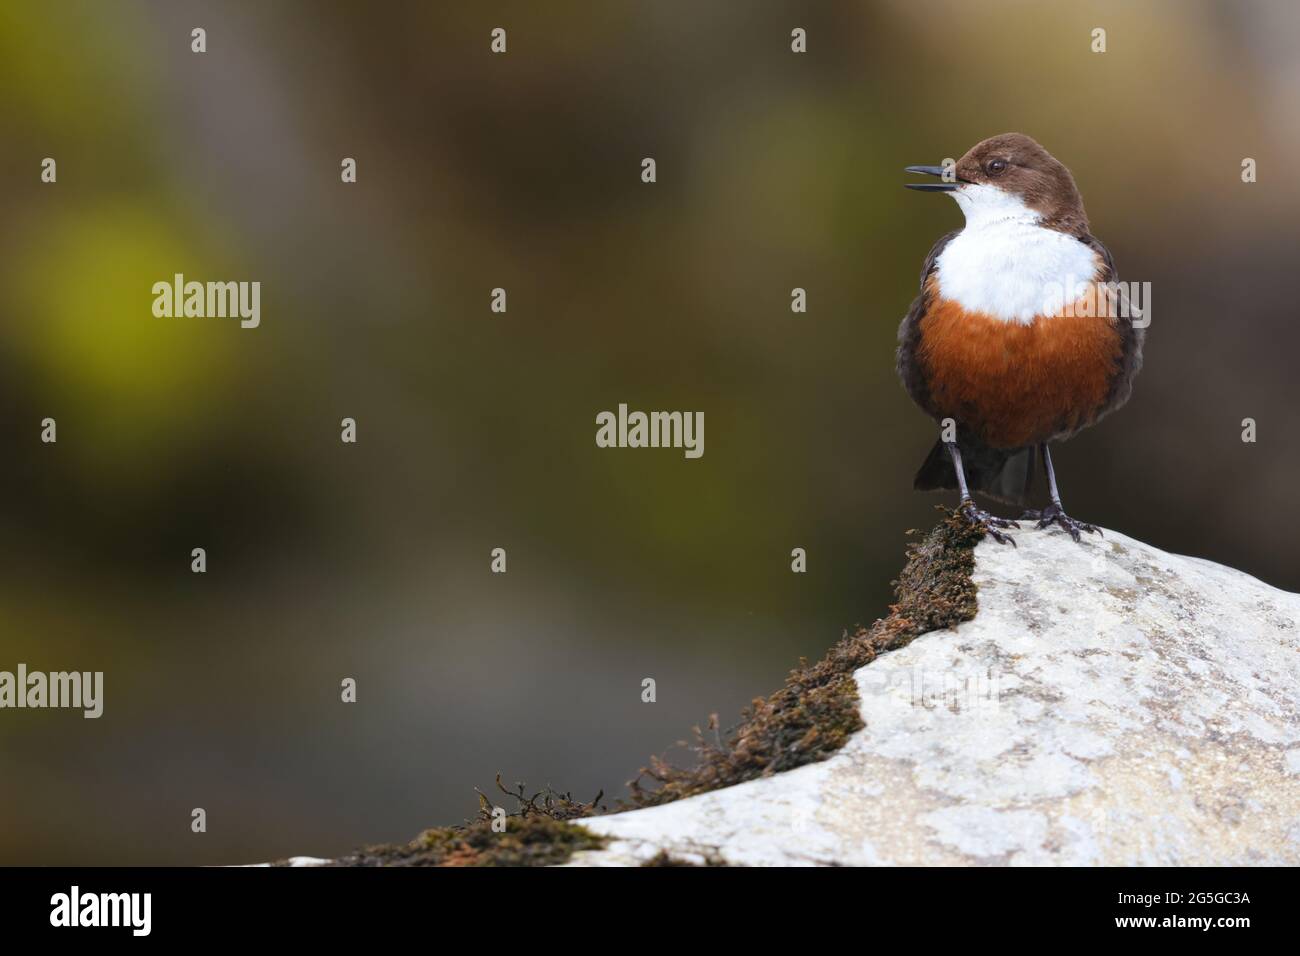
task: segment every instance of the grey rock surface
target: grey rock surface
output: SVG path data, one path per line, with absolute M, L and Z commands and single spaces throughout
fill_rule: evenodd
M 985 540 L 976 550 L 977 616 L 954 630 L 932 632 L 856 671 L 865 728 L 827 761 L 666 805 L 579 821 L 614 840 L 603 850 L 579 854 L 570 865 L 636 865 L 662 850 L 691 861 L 710 856 L 732 864 L 1067 865 L 1300 864 L 1300 596 L 1280 591 L 1231 568 L 1167 553 L 1112 531 L 1077 544 L 1060 532 L 1023 530 L 1014 549 Z

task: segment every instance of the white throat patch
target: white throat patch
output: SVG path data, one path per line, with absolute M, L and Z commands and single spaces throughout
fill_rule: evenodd
M 1058 313 L 1068 301 L 1074 301 L 1097 276 L 1099 260 L 1094 250 L 1074 237 L 1039 225 L 1040 215 L 1015 196 L 991 185 L 968 184 L 951 193 L 966 217 L 966 227 L 947 244 L 935 263 L 941 297 L 956 302 L 968 311 L 983 313 L 1003 321 L 1030 324 L 1036 316 Z

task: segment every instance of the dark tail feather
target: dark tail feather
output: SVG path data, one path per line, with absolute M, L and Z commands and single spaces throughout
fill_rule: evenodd
M 930 450 L 914 479 L 914 489 L 920 491 L 943 490 L 956 490 L 958 486 L 955 471 L 950 455 L 942 441 L 937 441 Z
M 996 500 L 1012 504 L 1027 504 L 1032 484 L 1037 450 L 1032 447 L 1015 450 L 993 449 L 960 436 L 958 442 L 968 486 L 972 492 L 978 492 Z M 914 489 L 919 490 L 958 490 L 958 484 L 955 470 L 946 446 L 941 441 L 935 443 L 914 479 Z

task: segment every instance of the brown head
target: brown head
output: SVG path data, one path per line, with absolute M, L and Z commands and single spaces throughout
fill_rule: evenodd
M 942 167 L 916 166 L 907 170 L 941 177 L 944 182 L 932 184 L 907 184 L 914 189 L 951 192 L 970 220 L 975 216 L 993 213 L 996 205 L 999 213 L 1007 197 L 1017 200 L 1039 217 L 1039 225 L 1077 235 L 1088 234 L 1088 222 L 1080 194 L 1069 170 L 1033 139 L 1021 133 L 1007 133 L 988 138 L 975 145 L 947 173 Z

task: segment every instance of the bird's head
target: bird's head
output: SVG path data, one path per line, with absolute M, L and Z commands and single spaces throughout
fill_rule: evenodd
M 940 177 L 939 183 L 907 184 L 908 188 L 926 191 L 950 193 L 962 209 L 969 225 L 976 226 L 1002 220 L 1027 220 L 1063 232 L 1082 235 L 1088 231 L 1088 223 L 1081 197 L 1070 171 L 1033 139 L 1021 133 L 1008 133 L 988 138 L 975 145 L 950 167 L 934 166 L 908 166 L 905 171 Z

